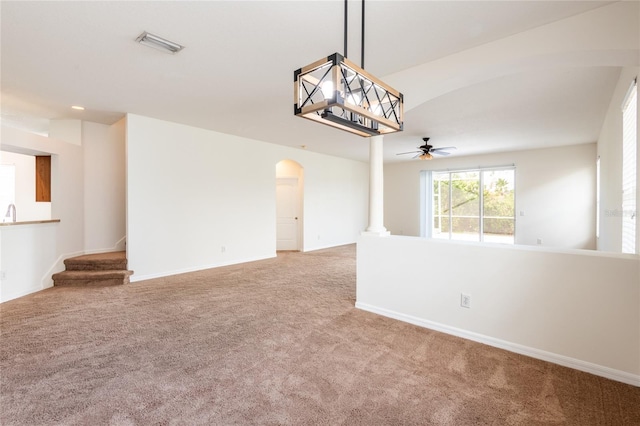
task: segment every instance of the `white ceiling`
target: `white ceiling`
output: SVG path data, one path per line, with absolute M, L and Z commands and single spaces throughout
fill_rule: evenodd
M 308 150 L 366 161 L 368 154 L 368 140 L 293 116 L 293 71 L 333 52 L 343 52 L 343 1 L 119 1 L 44 2 L 1 1 L 1 71 L 2 119 L 4 124 L 45 131 L 49 119 L 74 118 L 111 124 L 128 112 L 294 147 L 306 146 Z M 411 82 L 401 76 L 414 75 L 424 66 L 463 52 L 470 52 L 517 34 L 615 3 L 599 1 L 367 1 L 366 5 L 366 70 L 384 80 L 386 75 L 396 82 L 411 107 L 405 113 L 405 132 L 385 136 L 385 161 L 410 161 L 411 156 L 399 157 L 394 154 L 418 147 L 423 136 L 430 136 L 434 146 L 455 145 L 457 155 L 595 142 L 621 68 L 605 60 L 601 66 L 528 68 L 507 74 L 498 72 L 430 98 L 412 97 L 414 84 L 439 86 L 437 79 Z M 138 44 L 133 40 L 145 30 L 187 46 L 174 56 Z M 349 58 L 359 64 L 360 0 L 350 0 Z M 70 105 L 85 105 L 84 112 L 70 110 Z M 637 4 L 630 4 L 630 11 L 637 14 Z

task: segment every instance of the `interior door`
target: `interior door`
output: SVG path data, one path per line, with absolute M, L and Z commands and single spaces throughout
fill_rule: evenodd
M 277 178 L 276 199 L 276 216 L 277 220 L 276 229 L 277 238 L 276 245 L 276 250 L 299 250 L 298 243 L 299 202 L 298 199 L 298 178 Z

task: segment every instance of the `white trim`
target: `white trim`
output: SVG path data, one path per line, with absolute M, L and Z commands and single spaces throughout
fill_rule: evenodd
M 621 109 L 623 112 L 626 108 L 632 94 L 637 85 L 637 77 L 635 77 L 630 84 L 630 85 L 623 99 L 623 101 L 621 105 Z
M 68 258 L 84 255 L 86 253 L 83 251 L 78 251 L 76 252 L 66 253 L 59 256 L 53 264 L 41 279 L 41 288 L 32 292 L 38 291 L 53 287 L 54 283 L 52 277 L 53 274 L 64 271 L 65 269 L 64 260 Z
M 432 238 L 432 222 L 429 227 L 427 221 L 431 220 L 433 212 L 433 191 L 432 172 L 427 170 L 420 170 L 420 237 L 427 238 Z
M 300 252 L 310 252 L 327 249 L 337 247 L 348 245 L 356 244 L 356 240 L 351 242 L 347 242 L 335 244 L 318 246 L 315 246 L 311 248 L 306 248 Z M 361 231 L 360 235 L 365 236 L 371 236 L 375 234 L 364 232 L 366 231 Z
M 486 166 L 468 167 L 460 168 L 423 170 L 423 171 L 427 171 L 439 173 L 445 172 L 454 173 L 474 172 L 479 171 L 505 170 L 516 169 L 515 163 L 510 164 L 494 166 Z
M 120 239 L 112 248 L 99 249 L 80 251 L 62 254 L 57 259 L 41 279 L 41 288 L 35 291 L 48 288 L 53 287 L 54 283 L 52 277 L 53 274 L 64 271 L 66 268 L 64 264 L 64 260 L 74 257 L 90 254 L 105 253 L 115 251 L 123 251 L 125 248 L 120 248 L 126 240 L 126 236 Z
M 462 329 L 389 310 L 357 301 L 354 306 L 359 309 L 419 326 L 470 340 L 516 353 L 585 372 L 635 386 L 640 387 L 640 376 L 581 360 L 499 339 Z
M 11 294 L 6 298 L 3 298 L 0 302 L 0 304 L 19 298 L 44 290 L 44 288 L 33 287 L 29 289 L 26 289 L 23 291 L 17 293 Z M 5 297 L 5 295 L 3 292 L 3 297 Z
M 231 261 L 186 268 L 159 273 L 143 275 L 135 275 L 135 270 L 133 275 L 130 276 L 130 282 L 137 282 L 152 279 L 165 277 L 169 276 L 215 268 L 250 262 L 275 258 L 275 253 L 273 256 L 259 257 L 239 259 Z

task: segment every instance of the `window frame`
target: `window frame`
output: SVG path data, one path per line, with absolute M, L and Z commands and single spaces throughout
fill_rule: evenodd
M 622 106 L 622 180 L 621 184 L 622 198 L 621 245 L 621 252 L 634 254 L 638 253 L 637 229 L 637 162 L 638 102 L 637 77 L 632 82 L 623 100 Z

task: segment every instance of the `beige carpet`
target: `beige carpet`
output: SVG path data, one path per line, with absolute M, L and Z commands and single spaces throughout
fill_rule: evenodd
M 193 425 L 512 425 L 640 425 L 640 388 L 630 386 L 360 311 L 355 309 L 355 246 L 346 246 L 309 253 L 282 253 L 274 259 L 114 287 L 85 288 L 71 287 L 53 288 L 0 305 L 1 325 L 0 356 L 1 377 L 0 422 L 4 425 L 146 425 L 150 424 Z

